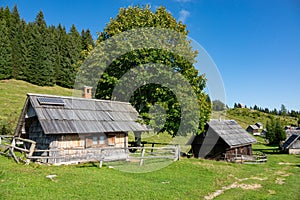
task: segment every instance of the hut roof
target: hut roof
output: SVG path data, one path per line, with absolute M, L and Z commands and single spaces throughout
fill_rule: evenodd
M 262 127 L 264 125 L 260 122 L 256 122 L 255 125 L 259 127 Z
M 249 125 L 248 128 L 250 127 L 252 130 L 256 130 L 260 128 L 256 125 Z
M 18 127 L 20 127 L 25 119 L 25 115 L 37 116 L 40 123 L 45 134 L 56 134 L 89 133 L 112 132 L 144 131 L 150 130 L 144 125 L 137 122 L 139 114 L 130 103 L 114 101 L 104 100 L 90 99 L 70 97 L 39 94 L 31 94 L 27 94 L 27 99 L 17 128 L 15 134 L 19 133 Z
M 258 142 L 257 141 L 257 140 L 244 130 L 236 121 L 232 120 L 210 120 L 212 121 L 208 122 L 209 128 L 210 129 L 217 133 L 219 137 L 221 137 L 231 148 L 234 147 L 246 145 L 254 143 Z M 208 132 L 210 131 L 209 129 Z
M 290 148 L 291 144 L 292 146 L 293 144 L 294 143 L 298 140 L 300 140 L 300 135 L 296 134 L 292 134 L 283 144 L 282 146 L 285 150 L 286 149 Z

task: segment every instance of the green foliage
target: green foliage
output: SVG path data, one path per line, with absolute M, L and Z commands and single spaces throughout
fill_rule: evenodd
M 266 139 L 268 139 L 270 145 L 271 145 L 275 144 L 280 145 L 280 142 L 284 141 L 286 139 L 286 135 L 284 130 L 279 119 L 277 119 L 271 118 L 271 121 L 266 123 L 268 124 L 266 126 L 267 131 L 266 135 Z
M 218 100 L 215 100 L 212 102 L 213 106 L 213 111 L 222 111 L 226 109 L 226 107 L 224 103 L 222 101 Z
M 82 61 L 85 57 L 82 56 L 82 51 L 90 51 L 94 44 L 89 31 L 83 31 L 84 35 L 81 36 L 76 29 L 75 25 L 72 26 L 69 34 L 67 34 L 66 30 L 59 25 L 58 27 L 52 26 L 48 27 L 44 19 L 43 11 L 39 12 L 34 22 L 32 23 L 27 23 L 21 19 L 16 5 L 11 12 L 7 6 L 6 9 L 0 8 L 0 80 L 12 78 L 27 81 L 34 84 L 42 86 L 52 86 L 55 84 L 65 87 L 72 88 L 74 84 L 75 75 Z M 82 43 L 86 44 L 83 48 Z
M 287 114 L 287 110 L 285 106 L 285 105 L 282 104 L 281 107 L 280 114 L 283 115 L 283 116 Z
M 132 50 L 124 54 L 116 59 L 108 66 L 100 79 L 96 93 L 96 97 L 102 99 L 111 99 L 115 86 L 119 83 L 119 79 L 129 71 L 133 75 L 125 80 L 131 83 L 130 78 L 134 77 L 135 82 L 144 80 L 145 84 L 137 89 L 131 97 L 130 101 L 133 105 L 142 115 L 149 124 L 151 120 L 148 114 L 153 105 L 161 104 L 166 112 L 166 122 L 161 131 L 167 131 L 174 136 L 178 133 L 178 130 L 183 114 L 189 115 L 189 113 L 183 113 L 181 108 L 183 104 L 180 100 L 184 95 L 184 91 L 179 91 L 176 95 L 168 86 L 152 82 L 158 76 L 163 77 L 174 85 L 180 88 L 180 82 L 171 78 L 175 74 L 179 74 L 184 77 L 194 90 L 198 107 L 191 110 L 200 110 L 200 118 L 199 122 L 194 123 L 191 115 L 185 127 L 181 131 L 181 135 L 190 132 L 195 126 L 201 130 L 204 126 L 205 122 L 209 119 L 211 108 L 210 102 L 206 101 L 207 95 L 203 93 L 206 81 L 203 75 L 199 76 L 197 71 L 193 66 L 197 52 L 193 51 L 186 36 L 188 32 L 185 25 L 178 21 L 163 7 L 158 7 L 154 13 L 148 6 L 144 7 L 134 6 L 135 7 L 121 8 L 118 15 L 110 20 L 103 32 L 99 34 L 97 43 L 107 41 L 114 36 L 129 30 L 141 30 L 137 28 L 153 27 L 164 28 L 178 32 L 184 37 L 179 40 L 183 45 L 180 48 L 182 53 L 185 57 L 164 49 L 152 48 L 141 48 L 137 50 Z M 145 38 L 146 32 L 141 32 L 136 35 L 144 41 L 150 41 L 154 38 L 149 37 Z M 139 66 L 140 71 L 147 72 L 147 76 L 139 77 L 139 71 L 133 68 Z M 185 106 L 188 107 L 192 100 L 191 95 L 185 98 Z M 133 47 L 136 45 L 132 43 L 119 47 L 120 49 Z M 171 72 L 167 72 L 162 66 L 168 66 Z M 161 35 L 162 42 L 167 36 Z M 106 61 L 109 62 L 109 57 Z M 112 49 L 115 51 L 119 49 Z
M 286 116 L 277 116 L 270 113 L 265 113 L 260 111 L 247 109 L 248 108 L 237 108 L 233 109 L 227 109 L 225 118 L 229 119 L 233 119 L 235 120 L 245 129 L 251 124 L 255 124 L 256 122 L 260 122 L 264 125 L 266 125 L 269 120 L 270 123 L 270 119 L 274 118 L 280 120 L 282 126 L 285 126 L 298 123 L 297 122 L 297 121 L 294 117 Z
M 9 33 L 7 24 L 5 19 L 1 19 L 0 17 L 0 80 L 3 79 L 7 79 L 11 77 L 11 70 L 12 72 L 11 63 L 12 58 L 11 55 L 11 51 L 12 51 L 10 42 L 9 37 Z

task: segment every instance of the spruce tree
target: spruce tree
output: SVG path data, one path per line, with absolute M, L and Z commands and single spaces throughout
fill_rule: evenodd
M 12 73 L 11 64 L 11 51 L 12 53 L 11 44 L 9 38 L 9 33 L 7 24 L 5 19 L 3 18 L 1 19 L 0 20 L 0 79 L 7 79 L 11 78 L 11 71 Z
M 42 86 L 50 86 L 54 85 L 54 70 L 49 57 L 51 56 L 51 49 L 49 46 L 49 40 L 47 27 L 44 18 L 42 11 L 40 11 L 37 16 L 35 21 L 33 24 L 32 35 L 35 40 L 34 42 L 31 60 L 30 64 L 31 66 L 31 76 L 29 77 L 29 81 L 34 84 L 36 84 Z
M 56 42 L 58 50 L 58 59 L 55 71 L 56 83 L 58 85 L 63 87 L 67 87 L 69 85 L 68 78 L 69 69 L 71 65 L 71 61 L 69 53 L 69 49 L 70 49 L 68 36 L 66 32 L 65 27 L 61 26 L 61 24 L 59 24 L 57 28 L 57 37 Z
M 19 13 L 16 5 L 15 5 L 12 12 L 10 22 L 10 40 L 12 48 L 12 64 L 11 62 L 12 68 L 12 77 L 16 79 L 16 77 L 17 79 L 20 72 L 21 64 L 22 64 L 20 59 L 22 55 L 21 44 L 22 40 L 23 30 L 21 29 L 25 28 L 21 26 L 23 25 L 21 22 Z

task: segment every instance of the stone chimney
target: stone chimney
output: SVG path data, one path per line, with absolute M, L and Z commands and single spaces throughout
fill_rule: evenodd
M 82 98 L 84 98 L 91 99 L 92 97 L 92 87 L 86 86 L 85 85 L 82 89 Z

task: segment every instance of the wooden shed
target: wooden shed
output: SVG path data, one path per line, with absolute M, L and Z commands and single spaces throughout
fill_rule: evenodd
M 197 158 L 203 158 L 220 160 L 221 159 L 229 160 L 233 159 L 238 156 L 245 156 L 252 157 L 252 144 L 257 142 L 257 140 L 244 130 L 236 121 L 232 120 L 212 120 L 206 124 L 205 132 L 199 135 L 194 137 L 192 143 L 191 142 L 192 148 L 193 156 Z
M 256 125 L 249 125 L 246 130 L 247 132 L 252 133 L 252 134 L 258 136 L 256 135 L 260 135 L 259 131 L 260 131 L 258 126 Z
M 291 154 L 300 154 L 300 135 L 296 134 L 293 134 L 288 138 L 287 139 L 283 144 L 282 147 L 283 151 L 288 153 Z
M 49 163 L 66 163 L 92 161 L 98 160 L 104 155 L 119 158 L 126 156 L 126 149 L 128 146 L 128 131 L 138 133 L 149 130 L 146 126 L 137 122 L 138 118 L 138 112 L 132 107 L 130 103 L 113 101 L 59 96 L 36 94 L 27 94 L 27 98 L 15 131 L 15 136 L 36 141 L 35 153 L 31 156 L 37 161 Z M 102 149 L 113 149 L 116 151 L 106 151 L 105 155 Z

